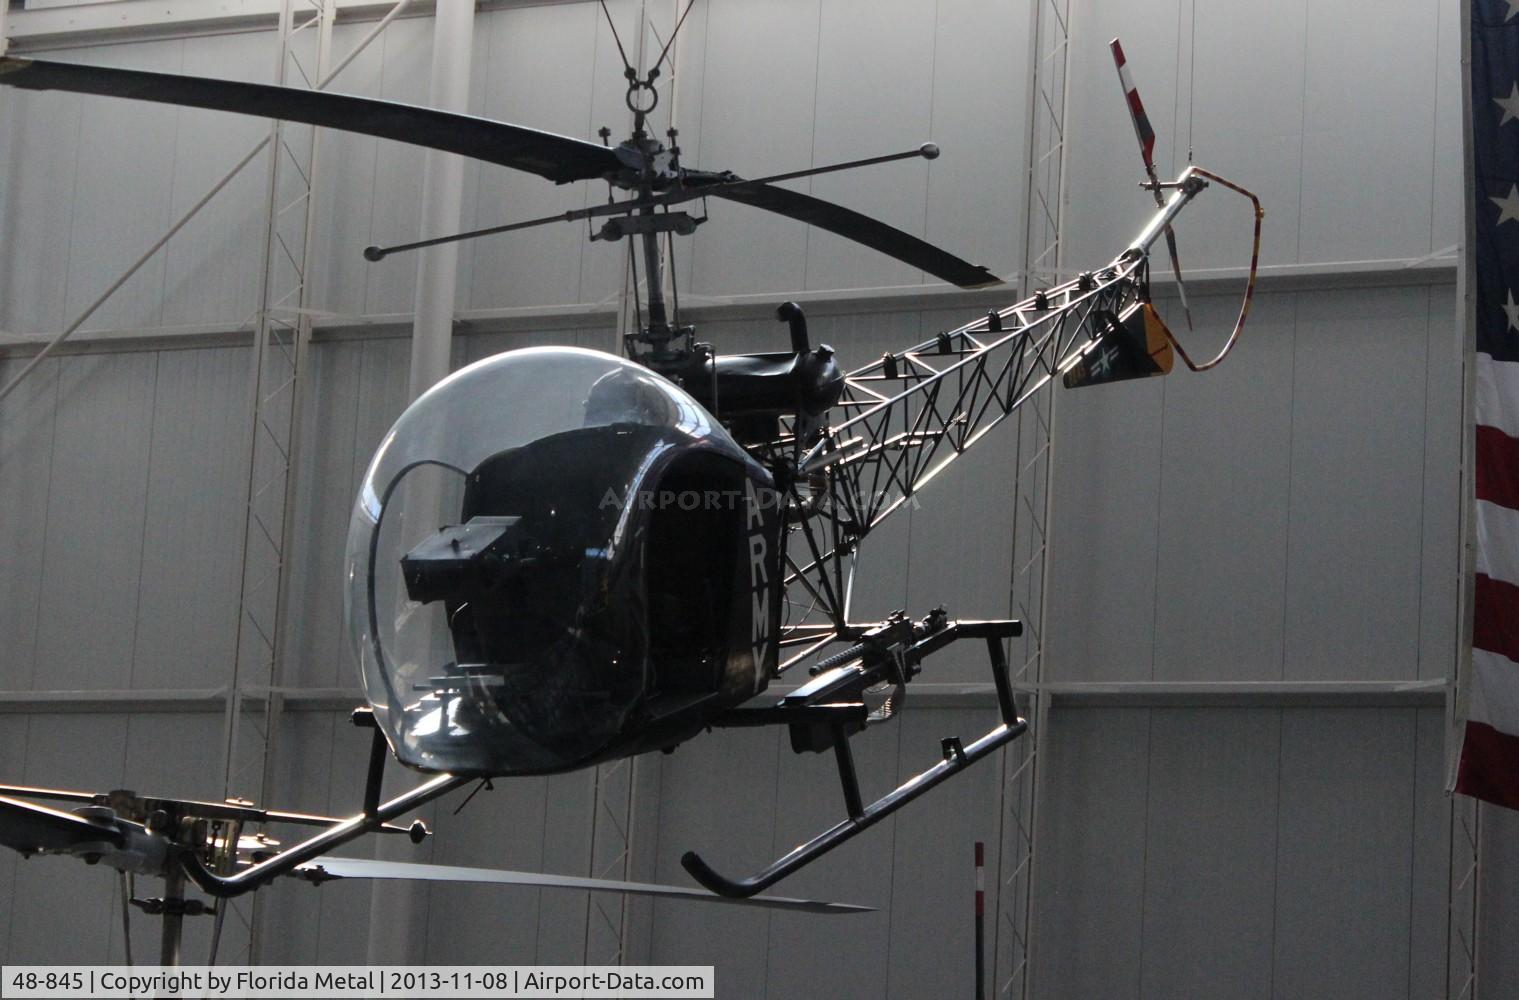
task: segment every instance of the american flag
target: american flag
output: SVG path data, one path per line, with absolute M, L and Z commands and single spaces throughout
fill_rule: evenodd
M 1455 788 L 1462 793 L 1519 810 L 1519 297 L 1519 60 L 1519 0 L 1470 0 L 1472 187 L 1475 230 L 1467 261 L 1475 292 L 1475 579 L 1472 595 L 1474 626 L 1471 670 L 1466 680 L 1466 718 Z

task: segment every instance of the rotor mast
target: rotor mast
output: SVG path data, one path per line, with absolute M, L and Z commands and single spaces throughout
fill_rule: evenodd
M 663 166 L 659 161 L 666 153 L 665 148 L 652 138 L 647 130 L 648 118 L 658 104 L 659 96 L 654 84 L 660 74 L 661 58 L 642 79 L 632 65 L 626 65 L 624 74 L 629 83 L 624 102 L 635 117 L 629 143 L 641 153 L 637 186 L 639 198 L 638 222 L 631 228 L 639 233 L 647 286 L 646 299 L 648 322 L 638 333 L 656 357 L 664 355 L 675 334 L 667 308 L 663 285 L 663 265 L 659 244 L 659 234 L 666 229 L 656 217 L 656 181 Z M 678 173 L 678 149 L 674 144 L 675 130 L 671 128 L 668 172 Z M 640 91 L 646 91 L 649 97 L 641 99 Z

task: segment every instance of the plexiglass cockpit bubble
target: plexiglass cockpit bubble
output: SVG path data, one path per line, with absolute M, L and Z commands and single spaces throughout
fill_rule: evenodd
M 345 615 L 369 700 L 398 758 L 414 767 L 458 773 L 519 773 L 562 769 L 592 758 L 615 738 L 648 686 L 649 656 L 637 505 L 625 502 L 668 455 L 696 448 L 746 463 L 750 460 L 703 408 L 669 381 L 618 357 L 575 348 L 534 348 L 496 355 L 454 373 L 411 404 L 384 439 L 364 476 L 349 526 Z

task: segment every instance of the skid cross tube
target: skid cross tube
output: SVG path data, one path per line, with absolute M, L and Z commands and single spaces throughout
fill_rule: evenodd
M 848 818 L 791 851 L 751 878 L 733 880 L 718 873 L 695 852 L 686 852 L 680 862 L 698 883 L 716 894 L 734 898 L 753 896 L 850 839 L 965 768 L 986 757 L 1024 733 L 1028 724 L 1017 716 L 1002 643 L 1005 639 L 1022 634 L 1021 622 L 1011 620 L 949 622 L 915 642 L 900 654 L 903 662 L 912 665 L 960 638 L 981 638 L 986 641 L 998 699 L 1001 724 L 967 746 L 954 737 L 943 740 L 943 759 L 866 807 L 862 802 L 847 730 L 838 723 L 832 727 L 833 744 Z M 819 697 L 831 696 L 832 689 L 819 690 Z

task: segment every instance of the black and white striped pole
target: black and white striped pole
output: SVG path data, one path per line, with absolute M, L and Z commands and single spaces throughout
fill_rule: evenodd
M 985 1000 L 984 939 L 984 842 L 977 841 L 975 845 L 975 960 L 976 1000 Z

